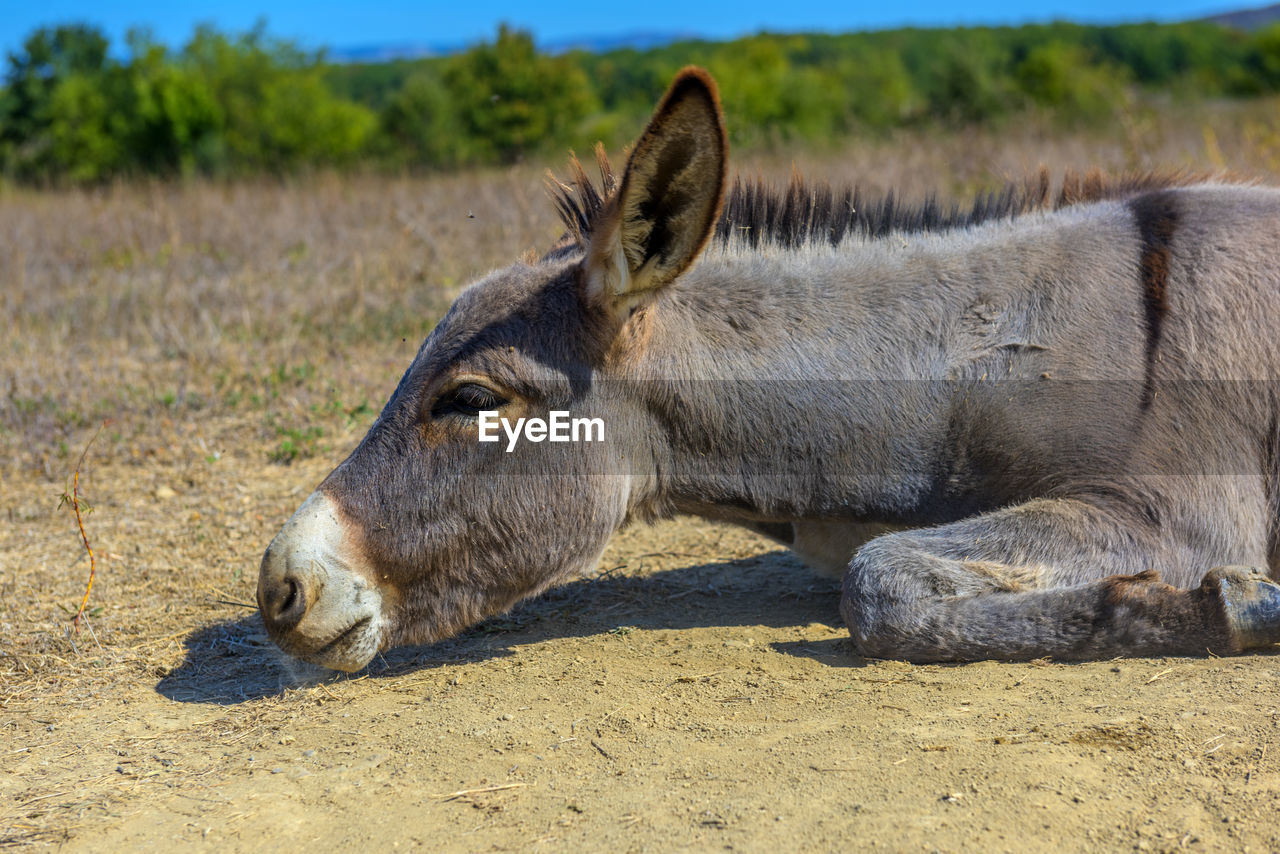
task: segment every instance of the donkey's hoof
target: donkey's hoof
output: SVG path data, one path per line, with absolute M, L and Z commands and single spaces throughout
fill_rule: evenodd
M 1219 590 L 1230 630 L 1242 649 L 1264 647 L 1280 641 L 1280 585 L 1273 581 L 1259 568 L 1239 566 L 1224 566 L 1210 570 L 1205 579 L 1207 583 L 1216 583 Z

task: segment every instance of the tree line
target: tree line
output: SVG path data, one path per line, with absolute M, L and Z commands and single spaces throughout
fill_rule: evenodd
M 258 28 L 238 36 L 199 26 L 183 47 L 174 50 L 136 30 L 117 51 L 98 28 L 80 24 L 40 28 L 9 55 L 0 92 L 0 174 L 13 181 L 80 184 L 127 176 L 282 174 L 312 168 L 451 168 L 508 163 L 600 139 L 616 147 L 633 137 L 674 72 L 690 62 L 707 67 L 718 78 L 735 145 L 751 147 L 793 142 L 832 143 L 852 133 L 876 133 L 912 125 L 994 123 L 1037 110 L 1063 122 L 1103 122 L 1145 98 L 1252 97 L 1280 90 L 1280 26 L 1248 33 L 1210 23 L 1142 24 L 1106 27 L 1056 23 L 1033 26 L 942 30 L 914 29 L 843 34 L 757 35 L 729 42 L 685 41 L 654 49 L 552 55 L 538 51 L 530 34 L 502 26 L 493 39 L 451 56 L 370 64 L 337 64 Z

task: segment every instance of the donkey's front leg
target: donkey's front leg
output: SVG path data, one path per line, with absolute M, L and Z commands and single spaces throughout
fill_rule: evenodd
M 844 576 L 841 612 L 860 651 L 865 655 L 918 661 L 1106 657 L 1118 655 L 1223 654 L 1280 641 L 1280 587 L 1259 572 L 1238 566 L 1211 570 L 1196 589 L 1184 590 L 1163 583 L 1152 567 L 1170 568 L 1187 554 L 1161 542 L 1157 533 L 1081 500 L 1041 500 L 933 529 L 905 531 L 876 538 L 857 551 Z

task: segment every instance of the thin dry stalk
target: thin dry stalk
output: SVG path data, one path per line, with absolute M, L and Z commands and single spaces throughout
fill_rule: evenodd
M 90 571 L 85 592 L 73 620 L 76 632 L 79 631 L 80 621 L 87 605 L 96 575 L 96 559 L 85 530 L 78 487 L 81 468 L 89 450 L 107 422 L 103 421 L 85 446 L 77 462 L 73 475 L 72 488 L 70 494 L 63 492 L 59 506 L 70 505 L 75 515 L 81 539 L 90 561 Z M 90 512 L 92 508 L 86 507 L 84 512 Z
M 467 797 L 473 795 L 507 790 L 526 787 L 527 783 L 518 782 L 456 791 L 451 793 L 443 794 L 434 794 L 429 797 L 443 801 L 448 801 Z

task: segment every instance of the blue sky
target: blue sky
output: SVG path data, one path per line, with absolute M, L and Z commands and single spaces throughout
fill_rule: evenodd
M 308 47 L 352 47 L 389 43 L 464 44 L 492 36 L 500 20 L 533 31 L 540 40 L 555 41 L 580 36 L 598 36 L 635 31 L 670 31 L 726 38 L 767 29 L 777 31 L 838 31 L 906 25 L 929 26 L 1019 23 L 1059 18 L 1093 22 L 1184 19 L 1255 5 L 1260 1 L 1166 0 L 1087 0 L 1083 2 L 1002 2 L 998 0 L 844 3 L 827 0 L 703 0 L 643 0 L 631 3 L 551 4 L 531 0 L 491 2 L 480 0 L 365 0 L 278 0 L 246 0 L 143 2 L 125 0 L 0 0 L 0 51 L 12 51 L 35 27 L 70 21 L 87 21 L 101 26 L 118 46 L 129 27 L 146 26 L 163 42 L 181 45 L 197 22 L 211 22 L 222 30 L 243 31 L 265 17 L 270 34 L 296 39 Z

